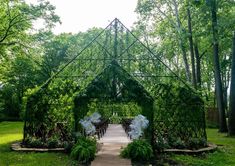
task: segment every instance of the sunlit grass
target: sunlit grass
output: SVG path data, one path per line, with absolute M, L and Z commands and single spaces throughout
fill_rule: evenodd
M 23 127 L 23 123 L 21 122 L 1 122 L 0 125 L 0 145 L 6 144 L 11 142 L 14 141 L 21 140 L 23 138 L 22 131 Z

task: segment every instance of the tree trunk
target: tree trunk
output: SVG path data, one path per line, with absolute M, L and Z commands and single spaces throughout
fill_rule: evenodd
M 182 29 L 180 19 L 179 19 L 178 6 L 177 2 L 174 0 L 173 1 L 174 5 L 175 15 L 177 23 L 178 32 L 179 38 L 179 40 L 178 40 L 180 48 L 182 52 L 184 64 L 185 65 L 186 77 L 189 82 L 191 81 L 191 76 L 188 62 L 187 57 L 186 51 L 185 47 L 183 43 L 182 32 L 183 34 Z
M 235 33 L 234 31 L 233 42 L 233 47 L 232 60 L 231 79 L 230 90 L 230 94 L 229 111 L 229 116 L 228 127 L 229 135 L 235 135 Z
M 188 22 L 188 26 L 189 38 L 188 36 L 190 47 L 191 60 L 192 70 L 192 83 L 195 89 L 196 88 L 197 88 L 196 76 L 195 69 L 195 60 L 194 53 L 193 38 L 192 32 L 191 17 L 191 13 L 189 4 L 188 2 L 187 10 Z
M 227 90 L 228 92 L 228 86 L 229 84 L 227 80 L 228 80 L 227 75 L 227 73 L 230 73 L 226 70 L 230 70 L 231 67 L 227 68 L 229 67 L 224 67 L 224 69 L 222 69 L 221 74 L 222 84 L 223 90 L 223 94 L 224 104 L 225 110 L 228 110 L 228 95 Z M 226 61 L 227 54 L 226 54 L 224 55 L 223 56 L 223 60 Z
M 228 87 L 224 87 L 223 89 L 223 93 L 224 105 L 225 110 L 228 110 L 228 95 L 227 90 L 228 92 Z
M 227 132 L 227 128 L 225 112 L 223 96 L 223 92 L 221 79 L 221 75 L 219 57 L 219 49 L 218 38 L 217 19 L 217 13 L 216 0 L 212 0 L 211 9 L 212 23 L 213 41 L 213 59 L 214 63 L 215 79 L 215 84 L 216 92 L 217 104 L 219 112 L 219 132 Z
M 194 50 L 195 48 L 195 52 L 196 64 L 196 79 L 197 85 L 200 89 L 201 85 L 201 66 L 200 62 L 201 64 L 200 59 L 201 61 L 200 57 L 197 43 L 195 43 Z

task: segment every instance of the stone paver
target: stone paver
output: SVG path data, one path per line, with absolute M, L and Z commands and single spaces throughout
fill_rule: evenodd
M 109 124 L 108 128 L 104 136 L 98 141 L 101 145 L 101 149 L 97 154 L 95 159 L 91 164 L 91 166 L 131 166 L 131 162 L 130 160 L 121 158 L 119 155 L 121 151 L 121 149 L 125 147 L 131 140 L 128 138 L 121 125 L 117 124 Z

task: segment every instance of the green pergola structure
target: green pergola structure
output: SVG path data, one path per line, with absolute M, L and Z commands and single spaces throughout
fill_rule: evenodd
M 142 114 L 146 116 L 151 123 L 146 133 L 146 137 L 150 139 L 153 145 L 157 143 L 160 139 L 168 139 L 172 136 L 179 138 L 187 142 L 191 138 L 206 139 L 205 123 L 204 106 L 203 102 L 194 89 L 189 86 L 185 81 L 174 72 L 174 66 L 169 67 L 169 62 L 161 55 L 155 54 L 144 44 L 142 40 L 137 38 L 135 34 L 123 25 L 118 19 L 114 19 L 107 27 L 102 30 L 94 37 L 90 41 L 81 51 L 74 49 L 74 56 L 68 55 L 68 62 L 63 66 L 57 72 L 32 94 L 28 98 L 25 111 L 24 140 L 31 137 L 40 138 L 45 141 L 47 137 L 51 136 L 57 122 L 67 122 L 69 127 L 64 131 L 71 132 L 78 131 L 78 126 L 79 120 L 85 116 L 88 110 L 88 104 L 94 100 L 101 102 L 125 103 L 136 102 L 142 109 Z

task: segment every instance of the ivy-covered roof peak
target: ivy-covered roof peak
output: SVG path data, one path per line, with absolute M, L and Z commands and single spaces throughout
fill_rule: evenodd
M 99 74 L 90 82 L 86 88 L 85 88 L 78 94 L 77 99 L 81 98 L 94 99 L 98 99 L 103 100 L 101 99 L 120 101 L 132 101 L 141 102 L 141 100 L 143 100 L 152 101 L 153 99 L 151 96 L 140 83 L 131 76 L 127 71 L 122 68 L 116 60 L 112 60 L 112 62 Z

